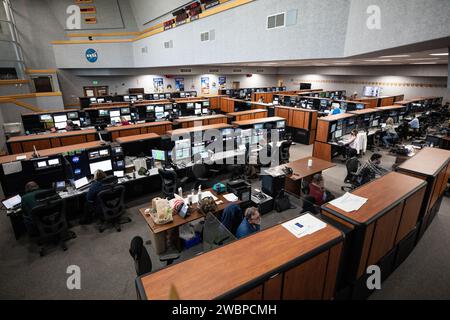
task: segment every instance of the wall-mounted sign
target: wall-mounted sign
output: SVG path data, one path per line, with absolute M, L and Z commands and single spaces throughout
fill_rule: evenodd
M 95 49 L 89 48 L 88 50 L 87 48 L 85 55 L 87 60 L 91 63 L 95 63 L 98 59 L 98 55 Z
M 209 94 L 210 88 L 209 81 L 209 77 L 201 77 L 201 90 L 202 94 Z
M 216 6 L 220 4 L 220 1 L 218 0 L 214 1 L 209 1 L 209 2 L 205 4 L 205 8 L 206 10 Z
M 162 92 L 164 91 L 164 87 L 163 78 L 153 78 L 154 87 L 154 91 L 157 92 Z
M 226 76 L 219 76 L 218 80 L 219 84 L 219 85 L 223 85 L 226 84 Z
M 184 91 L 184 78 L 175 78 L 175 89 L 178 91 Z

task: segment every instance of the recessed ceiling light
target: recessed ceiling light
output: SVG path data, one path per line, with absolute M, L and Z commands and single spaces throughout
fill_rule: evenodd
M 410 59 L 406 59 L 409 61 L 415 61 L 430 60 L 439 60 L 439 58 L 412 58 Z
M 432 56 L 448 56 L 449 55 L 448 51 L 447 53 L 437 53 L 429 54 Z
M 389 56 L 382 56 L 379 58 L 399 58 L 406 57 L 410 57 L 410 55 L 391 55 Z

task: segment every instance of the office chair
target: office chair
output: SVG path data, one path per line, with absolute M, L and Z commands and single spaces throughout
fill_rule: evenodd
M 162 181 L 162 185 L 161 189 L 164 197 L 171 199 L 173 198 L 175 193 L 177 193 L 178 187 L 184 185 L 188 179 L 187 177 L 181 178 L 183 179 L 179 180 L 177 174 L 174 170 L 160 169 L 162 168 L 158 169 L 159 176 L 160 176 Z
M 284 164 L 289 162 L 290 154 L 290 146 L 292 145 L 292 141 L 291 140 L 287 140 L 282 142 L 279 149 L 279 157 L 280 155 L 279 162 L 280 164 Z
M 346 163 L 347 174 L 344 180 L 344 183 L 350 184 L 350 186 L 341 186 L 341 191 L 346 191 L 346 190 L 350 191 L 354 189 L 359 186 L 358 180 L 361 177 L 356 174 L 361 164 L 357 157 L 353 157 L 349 159 L 348 159 Z
M 36 195 L 36 199 L 39 204 L 31 210 L 31 215 L 38 231 L 37 244 L 40 246 L 39 253 L 41 257 L 45 255 L 45 248 L 44 243 L 51 240 L 58 245 L 60 245 L 63 250 L 67 250 L 66 242 L 67 240 L 76 238 L 76 234 L 73 232 L 68 230 L 68 225 L 65 212 L 64 201 L 56 195 L 53 190 L 44 190 L 43 192 Z
M 97 202 L 99 206 L 102 216 L 103 223 L 99 227 L 99 232 L 106 230 L 107 226 L 110 225 L 114 226 L 119 233 L 121 230 L 121 224 L 128 223 L 132 221 L 129 217 L 121 217 L 126 212 L 126 208 L 124 202 L 125 191 L 125 187 L 120 185 L 111 185 L 106 189 L 99 192 L 97 196 Z
M 242 210 L 237 204 L 232 203 L 227 206 L 224 210 L 221 217 L 221 223 L 234 235 L 236 235 L 236 232 L 244 217 Z
M 219 172 L 219 170 L 209 168 L 205 164 L 199 163 L 194 165 L 192 168 L 192 172 L 196 181 L 195 184 L 195 188 L 198 188 L 199 185 L 201 185 L 203 189 L 207 188 L 211 188 L 214 184 L 214 182 L 212 178 L 211 180 L 211 176 L 216 176 Z
M 143 239 L 139 236 L 136 236 L 131 240 L 129 252 L 133 259 L 135 264 L 135 268 L 137 276 L 143 275 L 152 271 L 152 262 L 147 250 L 144 245 Z M 172 253 L 174 254 L 160 255 L 160 262 L 166 262 L 167 265 L 172 265 L 173 261 L 179 258 L 181 256 L 177 253 Z

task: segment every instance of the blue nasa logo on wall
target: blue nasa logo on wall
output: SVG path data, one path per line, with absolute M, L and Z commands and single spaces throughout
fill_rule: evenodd
M 94 63 L 98 60 L 98 56 L 97 51 L 91 48 L 86 50 L 86 58 L 90 63 Z

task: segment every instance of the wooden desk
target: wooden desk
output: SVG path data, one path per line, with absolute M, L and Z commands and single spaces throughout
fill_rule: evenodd
M 215 299 L 228 299 L 232 298 L 253 300 L 300 299 L 330 299 L 334 296 L 335 286 L 342 245 L 342 233 L 333 227 L 328 226 L 312 234 L 298 239 L 282 226 L 277 225 L 209 252 L 136 279 L 139 294 L 142 299 L 157 300 L 168 299 L 171 286 L 175 287 L 180 299 L 184 300 Z
M 243 103 L 249 105 L 250 105 L 250 109 L 257 109 L 266 108 L 271 105 L 269 104 L 250 101 L 232 98 L 226 97 L 220 97 L 220 103 L 219 101 L 220 106 L 220 110 L 225 113 L 227 113 L 236 112 L 236 108 L 235 104 L 238 103 Z
M 39 152 L 40 157 L 52 156 L 57 155 L 77 150 L 90 149 L 99 147 L 102 145 L 100 141 L 94 141 L 86 143 L 78 144 L 67 146 L 41 150 Z M 5 156 L 0 158 L 0 164 L 17 161 L 17 156 L 26 156 L 26 160 L 31 160 L 33 152 L 28 152 L 26 153 L 18 154 Z
M 155 133 L 161 135 L 165 134 L 167 131 L 172 129 L 172 122 L 168 121 L 161 121 L 157 122 L 149 122 L 141 124 L 137 124 L 122 126 L 110 127 L 106 128 L 106 131 L 111 134 L 112 141 L 115 141 L 117 138 L 122 137 L 142 134 L 151 133 Z
M 293 174 L 287 177 L 285 181 L 285 190 L 297 196 L 301 196 L 301 180 L 307 178 L 311 178 L 314 174 L 319 173 L 327 169 L 331 168 L 335 166 L 335 164 L 318 158 L 312 157 L 307 157 L 291 162 L 285 165 L 293 169 Z M 308 160 L 312 159 L 313 163 L 311 167 L 308 167 Z
M 116 140 L 119 144 L 123 144 L 127 143 L 140 141 L 154 139 L 160 138 L 161 136 L 157 134 L 153 133 L 148 133 L 146 134 L 141 134 L 137 135 L 129 136 L 118 138 Z
M 252 110 L 233 112 L 227 113 L 227 116 L 231 117 L 231 122 L 236 121 L 251 120 L 256 119 L 263 118 L 267 117 L 268 113 L 266 109 L 254 109 Z
M 389 106 L 384 106 L 376 108 L 377 110 L 384 111 L 390 111 L 394 110 L 405 109 L 406 107 L 407 106 L 399 105 L 387 105 Z
M 316 134 L 318 111 L 314 110 L 299 108 L 283 106 L 275 106 L 275 116 L 281 117 L 287 119 L 287 126 L 294 129 L 300 129 L 306 132 L 306 139 L 303 139 L 303 141 L 299 141 L 299 139 L 295 139 L 296 134 L 293 135 L 295 141 L 306 144 L 313 144 Z
M 388 274 L 393 270 L 384 269 L 384 258 L 395 254 L 394 250 L 411 232 L 415 233 L 421 205 L 425 193 L 426 183 L 422 180 L 392 171 L 386 175 L 350 192 L 350 193 L 369 199 L 359 210 L 348 213 L 328 203 L 322 206 L 322 215 L 347 231 L 345 245 L 348 255 L 343 262 L 345 266 L 343 270 L 346 280 L 350 283 L 358 279 L 362 280 L 366 272 L 367 266 L 376 264 L 380 266 L 383 274 Z
M 174 125 L 181 125 L 182 128 L 188 128 L 197 126 L 201 123 L 202 126 L 207 125 L 219 124 L 224 123 L 226 124 L 228 119 L 226 115 L 211 115 L 207 116 L 199 116 L 201 117 L 196 116 L 178 119 L 177 119 L 173 121 Z
M 424 148 L 411 158 L 400 165 L 397 170 L 404 174 L 418 178 L 428 182 L 422 207 L 420 216 L 421 224 L 419 236 L 423 235 L 426 229 L 431 223 L 440 208 L 441 201 L 446 188 L 450 172 L 450 151 L 437 148 Z
M 155 250 L 159 255 L 165 251 L 165 241 L 167 236 L 166 233 L 170 232 L 187 223 L 205 217 L 198 209 L 197 204 L 192 204 L 192 210 L 191 215 L 186 218 L 182 218 L 178 215 L 173 215 L 173 221 L 169 223 L 161 225 L 158 225 L 154 223 L 153 219 L 145 214 L 145 210 L 149 207 L 139 209 L 139 211 L 146 221 L 150 229 L 152 238 L 152 243 L 154 243 Z M 227 206 L 232 203 L 225 199 L 222 195 L 218 194 L 211 189 L 213 188 L 208 188 L 202 192 L 209 191 L 220 200 L 223 202 L 218 207 L 217 214 L 221 214 L 226 207 Z M 233 203 L 240 205 L 241 201 L 239 200 Z
M 185 128 L 167 131 L 167 134 L 171 136 L 174 135 L 179 135 L 190 134 L 194 132 L 200 131 L 213 130 L 218 130 L 228 128 L 232 128 L 232 126 L 228 124 L 212 124 L 214 125 L 199 126 L 197 127 Z
M 128 107 L 130 106 L 130 102 L 112 102 L 108 103 L 93 103 L 88 106 L 90 107 L 83 110 L 93 110 L 106 109 L 110 109 L 124 107 Z
M 88 142 L 96 140 L 96 130 L 78 130 L 62 133 L 36 134 L 32 135 L 11 137 L 7 142 L 8 147 L 11 153 L 15 154 L 33 151 L 33 146 L 35 146 L 37 150 L 47 149 L 77 144 Z
M 265 118 L 261 118 L 249 120 L 237 121 L 232 122 L 232 125 L 240 127 L 251 126 L 257 124 L 265 123 L 270 122 L 282 121 L 286 121 L 286 119 L 281 117 L 267 117 Z

